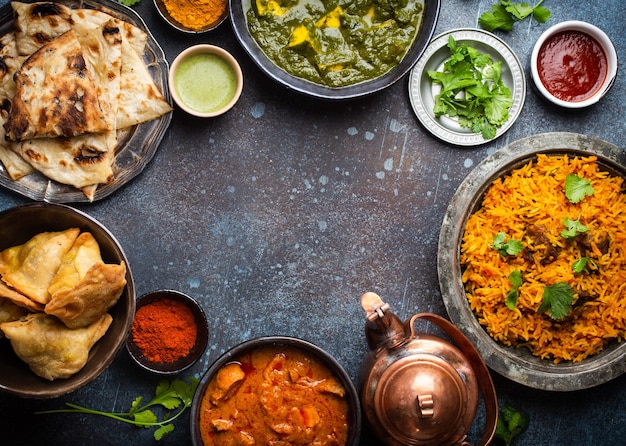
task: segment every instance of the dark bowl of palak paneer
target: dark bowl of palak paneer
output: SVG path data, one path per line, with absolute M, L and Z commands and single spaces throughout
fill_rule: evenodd
M 431 40 L 439 16 L 440 0 L 403 0 L 396 2 L 377 3 L 347 0 L 332 3 L 307 0 L 273 1 L 230 0 L 230 16 L 237 39 L 251 58 L 266 75 L 288 89 L 309 96 L 331 100 L 349 99 L 369 95 L 389 87 L 405 75 L 417 61 Z

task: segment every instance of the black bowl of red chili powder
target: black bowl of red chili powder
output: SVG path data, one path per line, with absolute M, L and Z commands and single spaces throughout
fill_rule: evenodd
M 142 295 L 137 301 L 135 314 L 130 335 L 127 340 L 126 345 L 131 357 L 144 369 L 158 374 L 171 375 L 179 373 L 189 368 L 204 354 L 208 341 L 208 328 L 205 314 L 200 305 L 191 297 L 183 293 L 172 290 L 159 290 Z

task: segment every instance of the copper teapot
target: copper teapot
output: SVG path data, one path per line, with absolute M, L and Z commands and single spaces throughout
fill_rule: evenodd
M 478 445 L 488 445 L 493 440 L 497 423 L 498 407 L 494 385 L 486 365 L 473 345 L 453 324 L 438 315 L 430 313 L 418 313 L 403 323 L 375 293 L 368 292 L 361 297 L 361 304 L 367 315 L 365 333 L 370 350 L 363 362 L 360 373 L 361 397 L 364 414 L 379 440 L 390 446 L 414 445 L 419 446 L 471 446 L 467 441 L 467 434 L 475 418 L 479 401 L 479 389 L 483 397 L 485 412 L 485 431 Z M 436 336 L 416 331 L 414 324 L 418 319 L 429 321 L 444 330 L 454 344 Z

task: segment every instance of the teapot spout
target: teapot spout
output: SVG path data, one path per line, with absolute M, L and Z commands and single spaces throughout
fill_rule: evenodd
M 389 304 L 385 303 L 376 293 L 370 292 L 365 292 L 361 298 L 361 305 L 366 314 L 365 333 L 368 345 L 371 351 L 380 348 L 392 348 L 403 343 L 406 338 L 406 330 L 402 320 L 391 311 Z

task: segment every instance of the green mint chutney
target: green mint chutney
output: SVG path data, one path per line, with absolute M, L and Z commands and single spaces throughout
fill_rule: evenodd
M 182 61 L 176 70 L 174 84 L 177 93 L 183 103 L 190 108 L 199 112 L 207 113 L 215 111 L 227 105 L 235 95 L 237 86 L 235 73 L 231 66 L 217 54 L 194 54 Z

